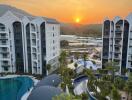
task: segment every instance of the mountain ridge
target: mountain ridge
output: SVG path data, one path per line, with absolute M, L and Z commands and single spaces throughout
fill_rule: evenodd
M 101 37 L 102 35 L 102 24 L 81 24 L 67 23 L 62 23 L 60 24 L 61 28 L 61 34 L 64 35 L 71 35 L 86 36 Z

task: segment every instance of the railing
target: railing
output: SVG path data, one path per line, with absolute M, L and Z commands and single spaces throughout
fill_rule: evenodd
M 129 56 L 128 59 L 130 61 L 132 61 L 132 56 Z
M 122 36 L 120 35 L 115 35 L 115 38 L 122 38 Z
M 104 35 L 103 38 L 109 38 L 109 35 Z
M 0 43 L 0 45 L 8 45 L 8 43 Z
M 115 59 L 120 59 L 120 56 L 114 56 Z
M 122 33 L 122 30 L 120 29 L 116 29 L 115 32 Z
M 115 50 L 115 53 L 121 53 L 121 51 L 119 50 Z
M 32 36 L 32 39 L 36 39 L 36 36 Z
M 8 37 L 6 36 L 0 36 L 0 39 L 8 39 Z
M 3 59 L 8 59 L 10 57 L 8 56 L 2 56 Z
M 1 29 L 0 27 L 0 32 L 3 32 L 7 30 L 5 29 Z
M 119 42 L 115 42 L 115 45 L 121 45 L 121 43 Z
M 5 63 L 6 64 L 2 63 L 2 66 L 5 67 L 9 67 L 10 65 L 11 64 Z
M 36 46 L 36 43 L 32 43 L 32 46 Z
M 103 59 L 108 59 L 108 56 L 103 56 Z
M 4 50 L 0 50 L 0 53 L 9 53 L 9 51 L 5 50 L 4 52 Z

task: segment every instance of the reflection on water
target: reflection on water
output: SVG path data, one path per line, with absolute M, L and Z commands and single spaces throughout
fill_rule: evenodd
M 33 82 L 30 78 L 26 77 L 18 77 L 16 78 L 4 79 L 0 79 L 0 100 L 20 100 L 21 96 L 30 88 L 31 88 L 31 87 L 33 84 Z

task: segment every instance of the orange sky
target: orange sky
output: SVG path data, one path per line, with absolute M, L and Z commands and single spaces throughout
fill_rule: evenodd
M 12 5 L 18 8 L 23 9 L 28 12 L 34 15 L 40 16 L 44 16 L 48 17 L 55 18 L 60 21 L 63 22 L 68 22 L 72 23 L 76 21 L 77 17 L 78 18 L 80 19 L 80 23 L 84 24 L 101 23 L 106 16 L 110 17 L 111 19 L 115 16 L 118 15 L 122 17 L 123 17 L 127 16 L 131 11 L 132 13 L 132 0 L 0 0 L 0 3 L 3 4 L 7 4 Z

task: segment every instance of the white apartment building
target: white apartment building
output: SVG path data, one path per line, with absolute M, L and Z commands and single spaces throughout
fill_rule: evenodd
M 60 24 L 54 19 L 49 19 L 51 18 L 33 16 L 17 8 L 6 5 L 0 5 L 0 73 L 7 72 L 16 73 L 14 72 L 22 73 L 41 74 L 46 74 L 46 64 L 51 64 L 53 70 L 54 69 L 58 66 L 58 58 L 60 50 Z
M 124 74 L 125 73 L 124 70 L 127 69 L 132 72 L 132 14 L 130 14 L 124 19 L 123 19 L 119 17 L 118 16 L 113 19 L 115 20 L 112 20 L 112 21 L 107 18 L 104 20 L 102 31 L 103 31 L 103 44 L 102 61 L 102 68 L 104 68 L 105 63 L 109 61 L 113 61 L 117 63 L 117 66 L 121 67 L 120 68 L 120 74 Z

